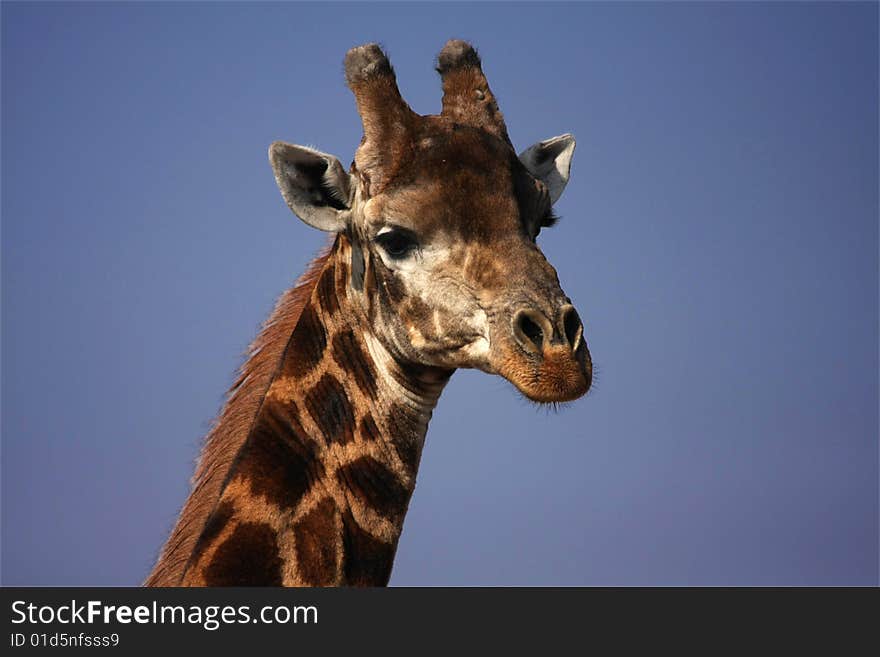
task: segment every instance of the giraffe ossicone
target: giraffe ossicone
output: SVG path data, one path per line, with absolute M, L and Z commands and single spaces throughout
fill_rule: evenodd
M 310 148 L 277 141 L 268 153 L 284 201 L 307 224 L 334 235 L 331 246 L 281 299 L 257 338 L 201 453 L 190 495 L 147 583 L 153 586 L 283 586 L 386 585 L 416 477 L 428 423 L 440 394 L 456 368 L 476 368 L 505 377 L 525 396 L 537 402 L 569 401 L 584 395 L 591 385 L 592 367 L 581 320 L 535 241 L 540 230 L 554 223 L 552 208 L 568 181 L 575 140 L 566 134 L 535 144 L 517 156 L 475 50 L 463 41 L 449 41 L 437 58 L 444 93 L 440 115 L 419 116 L 402 100 L 389 59 L 375 43 L 352 49 L 345 58 L 345 79 L 354 94 L 365 134 L 348 171 L 337 158 Z

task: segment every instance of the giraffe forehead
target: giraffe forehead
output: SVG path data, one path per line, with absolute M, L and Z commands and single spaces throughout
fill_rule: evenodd
M 494 181 L 478 172 L 454 172 L 452 178 L 427 180 L 386 194 L 382 203 L 376 205 L 369 224 L 375 232 L 390 224 L 413 230 L 422 240 L 431 240 L 430 245 L 445 246 L 476 240 L 485 243 L 519 230 L 520 222 L 519 204 L 508 180 Z
M 426 115 L 417 126 L 413 139 L 413 146 L 411 152 L 427 165 L 438 166 L 450 161 L 463 165 L 472 164 L 478 166 L 505 161 L 515 154 L 509 143 L 495 135 L 478 127 L 465 125 L 447 117 L 432 115 Z
M 484 132 L 452 124 L 452 128 L 418 136 L 405 161 L 398 163 L 397 173 L 381 193 L 368 200 L 363 207 L 364 220 L 376 230 L 390 222 L 414 230 L 423 235 L 438 230 L 446 231 L 452 239 L 489 238 L 493 232 L 508 233 L 521 223 L 522 215 L 541 208 L 541 187 L 527 171 L 507 144 Z

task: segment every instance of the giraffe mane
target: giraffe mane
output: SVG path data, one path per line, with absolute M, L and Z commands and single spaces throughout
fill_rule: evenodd
M 331 241 L 312 261 L 296 283 L 279 297 L 273 311 L 263 324 L 259 333 L 250 345 L 235 381 L 228 391 L 225 404 L 204 440 L 191 483 L 192 491 L 179 515 L 178 521 L 164 546 L 154 569 L 145 582 L 146 586 L 177 586 L 198 538 L 221 495 L 227 474 L 236 456 L 248 437 L 270 385 L 275 377 L 294 329 L 304 308 L 333 249 Z

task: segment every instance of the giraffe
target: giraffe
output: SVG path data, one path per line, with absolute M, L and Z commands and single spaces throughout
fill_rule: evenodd
M 348 172 L 335 157 L 310 148 L 275 141 L 268 151 L 274 175 L 286 204 L 304 223 L 331 234 L 331 242 L 292 289 L 283 294 L 253 345 L 220 415 L 206 439 L 193 480 L 193 488 L 146 584 L 150 586 L 386 586 L 417 474 L 428 423 L 443 388 L 456 368 L 475 368 L 507 378 L 525 397 L 542 404 L 573 400 L 589 391 L 593 369 L 579 316 L 562 290 L 556 273 L 535 242 L 540 230 L 555 223 L 552 207 L 567 184 L 575 141 L 568 133 L 539 143 L 516 155 L 476 50 L 465 41 L 451 40 L 436 60 L 443 90 L 441 114 L 419 116 L 402 100 L 388 56 L 375 43 L 351 49 L 344 60 L 345 80 L 353 93 L 365 133 Z

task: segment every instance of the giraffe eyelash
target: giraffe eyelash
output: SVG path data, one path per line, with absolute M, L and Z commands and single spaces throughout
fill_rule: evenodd
M 543 227 L 544 228 L 548 228 L 554 226 L 560 219 L 559 215 L 555 214 L 551 208 L 544 215 L 535 227 L 534 235 L 531 237 L 532 241 L 536 241 Z
M 551 208 L 544 216 L 539 223 L 539 226 L 544 227 L 552 227 L 559 221 L 561 217 L 555 213 Z

